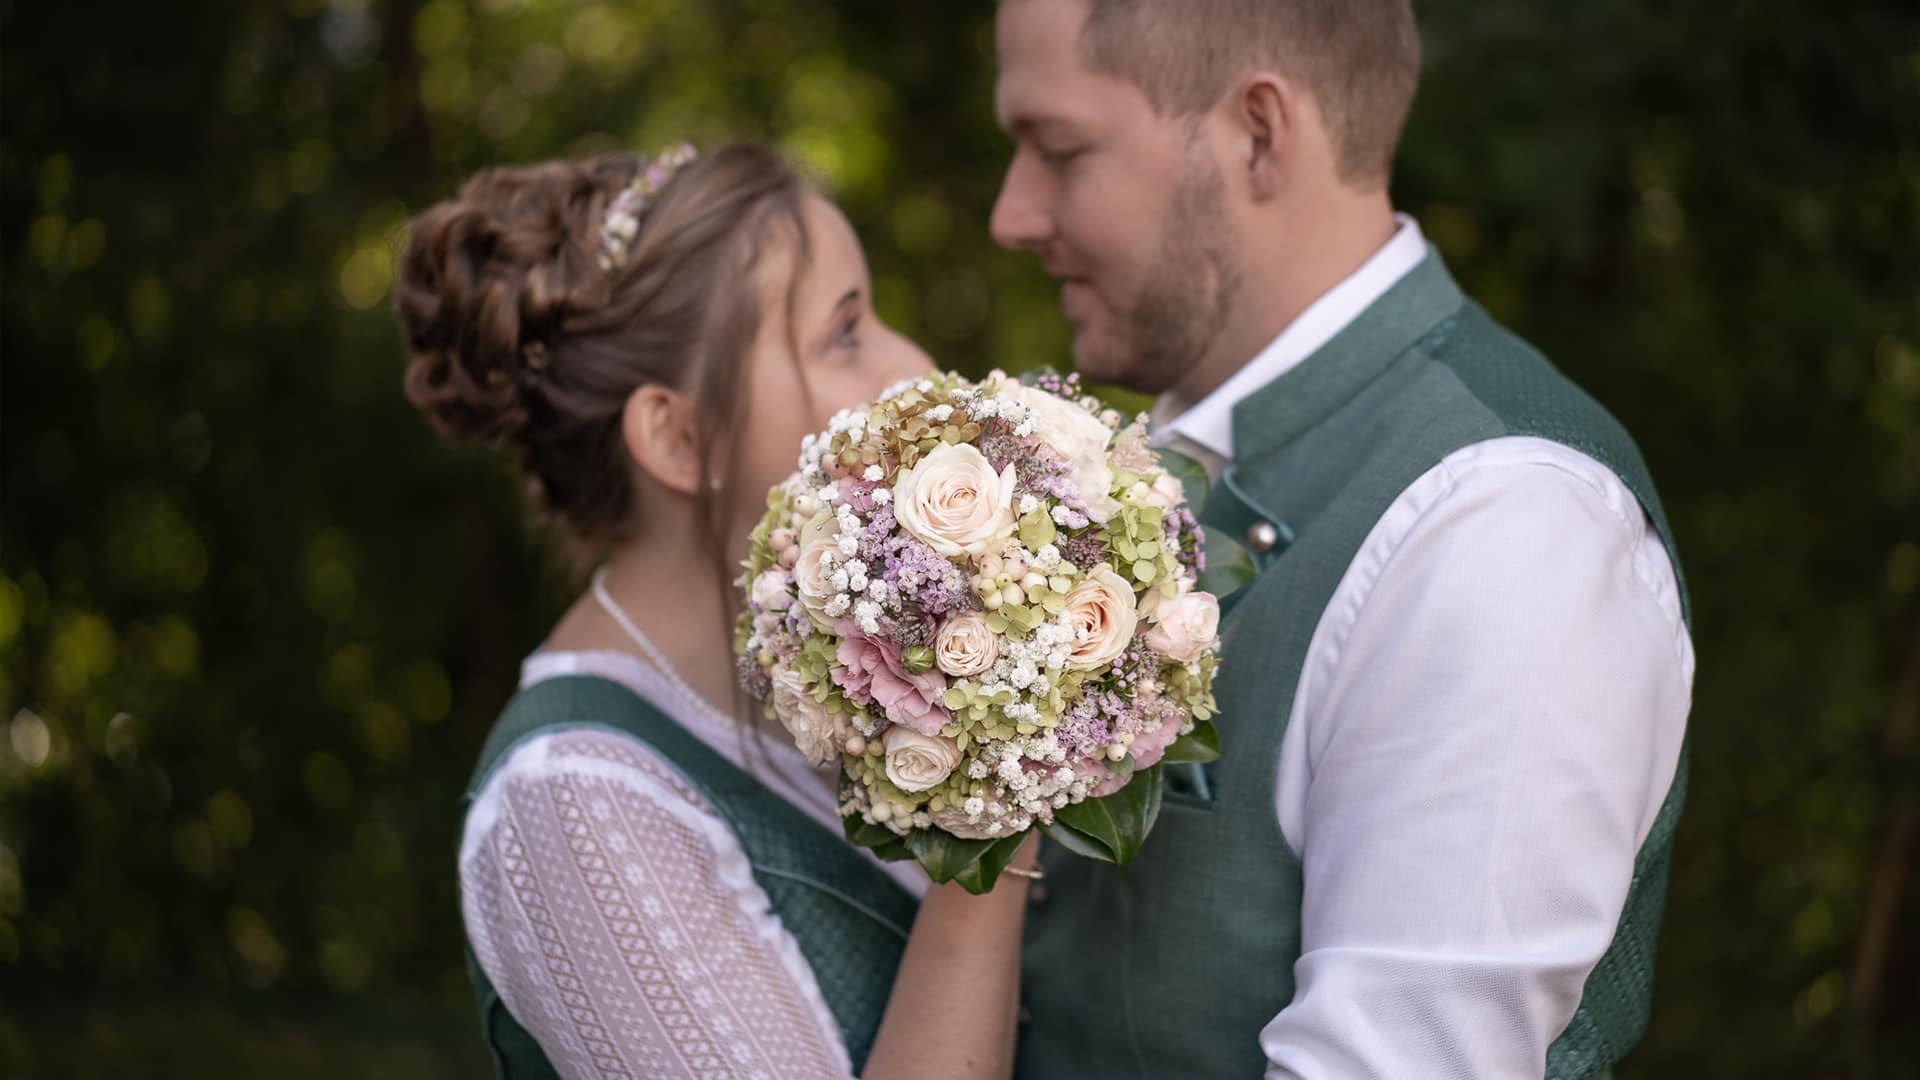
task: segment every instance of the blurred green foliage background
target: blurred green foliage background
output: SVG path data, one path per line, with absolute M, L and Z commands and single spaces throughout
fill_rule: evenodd
M 4 258 L 4 524 L 0 534 L 0 1074 L 469 1076 L 487 1068 L 471 1030 L 452 877 L 458 792 L 483 730 L 572 584 L 548 565 L 501 459 L 440 448 L 404 402 L 387 288 L 403 222 L 483 164 L 737 134 L 772 138 L 828 180 L 869 247 L 883 313 L 964 370 L 1064 363 L 1066 334 L 1039 268 L 991 246 L 984 222 L 1009 150 L 991 123 L 991 6 L 980 2 L 274 0 L 198 5 L 0 2 L 0 258 Z M 1896 2 L 1431 0 L 1419 5 L 1430 61 L 1395 187 L 1476 297 L 1543 347 L 1635 430 L 1662 486 L 1694 593 L 1698 651 L 1693 786 L 1675 860 L 1653 1030 L 1622 1076 L 1920 1076 L 1920 422 L 1920 6 Z

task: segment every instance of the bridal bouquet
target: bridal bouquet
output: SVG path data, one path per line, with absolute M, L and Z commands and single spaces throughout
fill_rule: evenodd
M 840 807 L 848 838 L 889 859 L 917 859 L 935 881 L 957 880 L 974 893 L 988 889 L 1032 827 L 1086 856 L 1124 863 L 1138 850 L 1160 807 L 1162 763 L 1208 761 L 1219 754 L 1211 723 L 1219 605 L 1205 588 L 1202 534 L 1185 496 L 1198 467 L 1149 450 L 1146 428 L 1080 395 L 1077 377 L 1042 376 L 1033 387 L 996 373 L 980 384 L 949 374 L 900 384 L 867 408 L 842 412 L 825 433 L 807 438 L 796 474 L 771 492 L 741 582 L 747 597 L 736 638 L 743 680 L 815 765 L 841 764 Z

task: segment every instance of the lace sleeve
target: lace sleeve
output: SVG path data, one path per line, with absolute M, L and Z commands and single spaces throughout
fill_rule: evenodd
M 841 1036 L 808 965 L 756 882 L 738 840 L 701 795 L 642 743 L 605 731 L 572 731 L 534 738 L 514 752 L 485 786 L 468 815 L 460 858 L 462 913 L 475 956 L 505 1005 L 565 1077 L 849 1076 L 851 1068 Z

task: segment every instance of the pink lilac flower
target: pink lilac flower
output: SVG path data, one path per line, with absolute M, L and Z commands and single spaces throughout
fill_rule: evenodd
M 901 724 L 931 738 L 952 718 L 947 709 L 939 702 L 947 687 L 945 676 L 935 668 L 917 675 L 907 670 L 896 647 L 884 638 L 867 637 L 853 621 L 842 619 L 833 630 L 841 638 L 831 678 L 856 705 L 878 704 L 890 721 Z
M 1204 538 L 1197 521 L 1189 508 L 1182 506 L 1167 514 L 1162 524 L 1169 543 L 1173 546 L 1179 563 L 1196 576 L 1205 572 L 1206 562 Z
M 976 445 L 997 471 L 1009 465 L 1015 466 L 1018 490 L 1045 496 L 1067 507 L 1076 519 L 1075 528 L 1084 528 L 1087 523 L 1085 516 L 1086 504 L 1073 483 L 1071 467 L 1038 440 L 1019 438 L 1001 419 L 993 418 L 983 423 L 983 434 Z
M 1057 373 L 1049 371 L 1040 374 L 1034 378 L 1034 386 L 1043 391 L 1070 400 L 1078 400 L 1082 395 L 1081 376 L 1076 372 L 1062 376 Z
M 1070 755 L 1077 758 L 1090 758 L 1101 754 L 1112 740 L 1112 733 L 1107 717 L 1103 716 L 1099 707 L 1089 696 L 1074 703 L 1061 717 L 1055 729 L 1056 740 L 1068 749 Z
M 772 682 L 767 670 L 761 667 L 756 657 L 749 655 L 738 655 L 735 659 L 736 676 L 742 688 L 749 694 L 758 699 L 764 700 L 772 694 Z
M 871 567 L 880 567 L 880 577 L 889 585 L 888 611 L 905 632 L 921 617 L 939 617 L 976 608 L 978 603 L 964 571 L 930 547 L 899 530 L 891 508 L 883 506 L 874 511 L 860 539 L 860 557 Z M 901 634 L 895 634 L 896 641 L 906 640 Z
M 1105 563 L 1107 556 L 1104 544 L 1095 533 L 1083 532 L 1056 542 L 1064 559 L 1083 572 Z
M 1145 769 L 1159 763 L 1169 746 L 1178 738 L 1185 717 L 1177 705 L 1157 695 L 1143 695 L 1137 702 L 1139 709 L 1134 740 L 1128 748 L 1137 769 Z

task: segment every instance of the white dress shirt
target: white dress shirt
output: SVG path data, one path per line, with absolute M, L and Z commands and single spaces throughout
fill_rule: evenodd
M 1271 1078 L 1540 1077 L 1547 1049 L 1576 1009 L 1586 977 L 1611 941 L 1625 902 L 1635 857 L 1674 778 L 1688 711 L 1695 663 L 1670 559 L 1635 498 L 1611 472 L 1586 455 L 1547 440 L 1504 436 L 1459 449 L 1413 483 L 1387 510 L 1356 553 L 1311 638 L 1280 752 L 1275 808 L 1284 837 L 1303 862 L 1302 943 L 1293 1001 L 1260 1032 Z M 1368 262 L 1315 303 L 1231 380 L 1161 428 L 1231 462 L 1233 405 L 1310 356 L 1429 254 L 1417 224 L 1404 216 L 1394 237 Z

